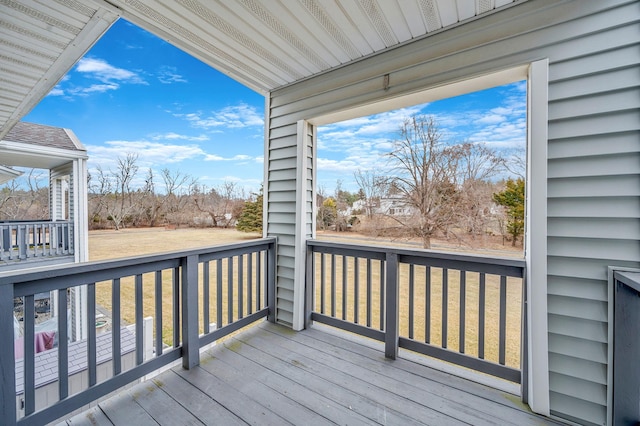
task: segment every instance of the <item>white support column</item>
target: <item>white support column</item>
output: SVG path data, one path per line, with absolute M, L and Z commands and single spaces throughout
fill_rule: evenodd
M 528 79 L 528 135 L 526 205 L 526 238 L 525 255 L 527 266 L 527 294 L 528 306 L 526 319 L 528 328 L 527 342 L 528 346 L 528 404 L 534 412 L 548 416 L 550 412 L 548 344 L 547 273 L 547 179 L 548 109 L 548 59 L 530 63 Z

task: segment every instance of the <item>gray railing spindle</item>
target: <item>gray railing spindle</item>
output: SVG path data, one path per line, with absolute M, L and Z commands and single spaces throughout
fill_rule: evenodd
M 426 265 L 425 270 L 425 342 L 430 344 L 431 340 L 431 267 Z
M 414 264 L 410 264 L 409 267 L 409 283 L 408 281 L 409 290 L 408 303 L 409 301 L 408 310 L 408 337 L 413 340 L 414 336 Z
M 441 345 L 443 348 L 447 348 L 448 338 L 447 334 L 448 328 L 448 271 L 445 267 L 442 270 L 442 315 L 441 319 L 442 325 L 442 329 L 441 331 L 442 339 Z
M 506 304 L 507 276 L 500 276 L 500 303 L 499 326 L 499 364 L 503 365 L 505 364 L 506 342 Z
M 112 368 L 114 376 L 121 372 L 121 292 L 121 283 L 120 278 L 112 279 L 112 355 L 113 363 Z
M 465 326 L 466 304 L 466 273 L 463 269 L 460 272 L 460 283 L 459 322 L 459 352 L 464 354 L 465 350 Z
M 343 254 L 342 259 L 342 319 L 346 321 L 347 315 L 346 316 L 347 309 L 347 268 L 348 270 L 347 259 Z
M 69 392 L 68 385 L 68 340 L 67 317 L 67 289 L 58 289 L 58 304 L 57 309 L 58 323 L 58 327 L 57 331 L 58 335 L 58 387 L 59 397 L 61 400 L 66 398 Z
M 87 292 L 87 355 L 88 377 L 88 381 L 89 387 L 95 386 L 97 382 L 97 353 L 96 330 L 96 300 L 95 283 L 91 283 L 86 286 Z
M 222 259 L 218 259 L 216 269 L 216 314 L 217 328 L 222 327 L 223 313 L 223 287 L 222 282 L 223 272 Z
M 163 351 L 163 332 L 162 295 L 162 271 L 156 271 L 155 274 L 154 290 L 155 296 L 155 357 L 162 355 Z
M 135 326 L 136 334 L 135 338 L 136 344 L 136 365 L 141 365 L 144 361 L 144 332 L 143 309 L 143 290 L 142 286 L 143 282 L 141 273 L 135 276 L 135 287 L 134 291 L 135 295 Z
M 209 319 L 210 292 L 209 285 L 210 287 L 209 266 L 209 262 L 205 261 L 202 266 L 203 276 L 203 319 L 204 323 L 203 325 L 204 333 L 207 334 L 210 332 L 210 317 Z
M 243 272 L 244 264 L 244 255 L 240 255 L 238 258 L 238 299 L 237 308 L 238 312 L 237 314 L 237 318 L 240 319 L 244 317 L 243 306 L 244 308 L 244 276 Z
M 35 349 L 34 340 L 35 336 L 34 327 L 35 324 L 34 295 L 28 295 L 23 298 L 24 350 L 24 385 L 25 415 L 29 415 L 35 411 Z
M 396 360 L 398 352 L 399 322 L 399 311 L 398 306 L 399 296 L 398 273 L 398 255 L 395 253 L 386 253 L 386 284 L 387 294 L 386 298 L 387 304 L 385 320 L 385 357 Z
M 480 359 L 484 359 L 485 347 L 485 327 L 486 295 L 486 277 L 484 273 L 480 273 L 479 280 L 479 315 L 478 322 L 479 320 L 478 329 L 478 356 Z

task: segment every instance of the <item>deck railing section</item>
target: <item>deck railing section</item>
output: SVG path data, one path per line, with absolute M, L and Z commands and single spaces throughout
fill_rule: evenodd
M 396 358 L 399 347 L 404 348 L 515 382 L 521 383 L 522 321 L 524 309 L 524 260 L 458 254 L 384 247 L 361 246 L 322 241 L 307 241 L 307 319 L 336 327 L 384 342 L 386 357 Z
M 5 343 L 0 348 L 0 424 L 44 424 L 69 413 L 181 358 L 185 369 L 199 364 L 199 348 L 263 317 L 274 320 L 275 257 L 276 241 L 271 238 L 196 250 L 101 262 L 93 262 L 53 268 L 46 271 L 14 274 L 0 278 L 0 335 L 5 336 Z M 58 292 L 58 326 L 57 369 L 59 402 L 36 411 L 35 389 L 36 375 L 34 333 L 34 295 L 45 292 Z M 87 299 L 86 304 L 88 337 L 86 347 L 88 388 L 71 395 L 68 378 L 69 368 L 67 302 L 68 289 L 76 286 L 86 286 Z M 111 315 L 111 355 L 123 353 L 121 331 L 125 323 L 134 323 L 136 366 L 125 371 L 118 356 L 112 356 L 112 376 L 101 381 L 97 378 L 96 314 L 99 305 Z M 24 417 L 19 418 L 16 407 L 16 362 L 13 345 L 9 344 L 6 337 L 14 334 L 12 313 L 14 298 L 23 298 L 24 316 L 24 361 Z M 143 320 L 145 316 L 154 316 L 155 351 L 151 359 L 143 359 Z M 209 322 L 216 318 L 215 330 Z
M 0 261 L 7 261 L 22 260 L 41 257 L 54 257 L 74 255 L 73 240 L 73 222 L 67 221 L 17 221 L 15 222 L 0 222 Z

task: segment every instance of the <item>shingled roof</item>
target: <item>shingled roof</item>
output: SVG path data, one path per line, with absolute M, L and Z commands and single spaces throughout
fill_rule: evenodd
M 26 122 L 18 122 L 10 131 L 3 140 L 9 142 L 14 142 L 68 150 L 81 151 L 85 151 L 85 149 L 75 137 L 72 132 L 68 131 L 67 129 Z

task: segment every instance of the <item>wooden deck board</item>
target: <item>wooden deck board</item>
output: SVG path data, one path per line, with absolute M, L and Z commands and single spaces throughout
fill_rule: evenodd
M 201 365 L 190 370 L 175 368 L 130 389 L 67 421 L 68 425 L 192 424 L 223 425 L 344 424 L 354 425 L 377 424 L 482 425 L 499 424 L 524 426 L 533 425 L 558 425 L 554 421 L 528 412 L 515 396 L 452 375 L 406 359 L 387 360 L 377 344 L 312 328 L 302 332 L 294 332 L 282 326 L 262 322 L 218 344 L 201 356 Z

